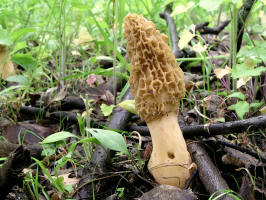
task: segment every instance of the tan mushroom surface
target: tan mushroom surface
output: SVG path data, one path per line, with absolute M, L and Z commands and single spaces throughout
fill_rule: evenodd
M 179 67 L 171 50 L 168 44 L 168 38 L 165 34 L 161 34 L 156 28 L 154 23 L 137 14 L 130 14 L 126 16 L 124 24 L 124 34 L 127 41 L 127 52 L 131 62 L 130 69 L 130 79 L 129 81 L 132 94 L 135 100 L 136 108 L 141 118 L 145 120 L 152 136 L 153 150 L 148 165 L 148 169 L 155 179 L 160 184 L 166 184 L 184 188 L 186 180 L 190 177 L 191 172 L 194 167 L 183 136 L 177 121 L 180 99 L 185 95 L 184 77 L 184 73 Z

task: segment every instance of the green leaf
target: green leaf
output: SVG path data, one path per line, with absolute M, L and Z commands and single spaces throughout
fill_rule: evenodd
M 72 137 L 79 138 L 79 137 L 69 132 L 63 131 L 55 133 L 51 135 L 50 135 L 43 140 L 42 143 L 42 144 L 51 143 L 52 143 L 63 140 L 67 138 Z
M 9 54 L 11 55 L 22 49 L 27 47 L 27 45 L 26 41 L 24 41 L 16 43 L 11 53 Z
M 54 144 L 48 143 L 50 144 L 41 144 L 41 145 L 43 149 L 42 153 L 40 154 L 43 156 L 50 156 L 56 153 L 56 149 Z
M 130 86 L 129 83 L 129 81 L 127 81 L 127 82 L 120 93 L 119 97 L 118 98 L 118 102 L 120 102 L 125 95 Z
M 266 71 L 266 68 L 264 67 L 260 67 L 254 68 L 252 69 L 247 66 L 243 63 L 241 64 L 237 64 L 235 68 L 232 69 L 232 77 L 233 79 L 245 77 L 254 76 L 259 76 L 261 73 Z
M 240 119 L 243 119 L 244 114 L 248 112 L 249 112 L 250 105 L 245 101 L 239 101 L 239 102 L 235 104 L 228 107 L 228 109 L 233 110 L 235 110 L 237 114 Z
M 104 116 L 107 116 L 111 115 L 112 112 L 114 107 L 116 106 L 114 105 L 110 105 L 102 104 L 100 107 L 102 112 Z
M 5 46 L 9 46 L 12 45 L 12 41 L 11 38 L 8 33 L 5 29 L 0 29 L 0 44 Z
M 221 123 L 225 122 L 225 118 L 223 117 L 219 117 L 221 118 L 217 118 L 215 119 L 219 122 L 223 122 Z
M 118 104 L 119 106 L 128 111 L 132 113 L 137 115 L 138 114 L 135 107 L 135 100 L 126 100 Z
M 214 0 L 216 1 L 212 0 L 202 0 L 199 2 L 199 6 L 203 8 L 208 11 L 213 11 L 217 10 L 224 1 L 225 0 Z
M 127 155 L 129 155 L 125 141 L 122 135 L 114 131 L 109 130 L 97 129 L 87 129 L 89 128 L 85 129 L 90 132 L 102 145 L 112 150 L 118 151 Z
M 238 98 L 242 100 L 246 99 L 245 98 L 244 94 L 240 92 L 234 92 L 236 93 L 232 93 L 232 94 L 228 96 L 228 98 L 233 97 Z
M 13 92 L 15 92 L 11 90 L 15 90 L 19 88 L 22 88 L 22 86 L 20 85 L 17 86 L 12 86 L 5 89 L 1 91 L 0 90 L 0 95 L 3 95 L 7 94 L 12 91 Z
M 88 11 L 86 10 L 90 9 L 92 8 L 88 5 L 84 4 L 74 1 L 72 3 L 72 7 L 77 9 L 81 11 Z
M 242 46 L 237 56 L 239 57 L 250 58 L 258 58 L 262 60 L 264 63 L 266 60 L 266 51 L 265 47 L 266 45 L 266 41 L 255 41 L 255 46 L 244 46 L 242 49 Z
M 58 185 L 57 186 L 57 188 L 60 188 L 60 191 L 65 191 L 64 178 L 65 177 L 59 176 L 55 178 L 54 179 L 54 184 Z
M 261 107 L 264 103 L 265 102 L 254 102 L 256 103 L 251 103 L 250 106 L 250 108 L 254 108 L 255 110 Z
M 21 83 L 23 85 L 28 85 L 29 83 L 28 77 L 27 79 L 25 76 L 21 75 L 13 75 L 15 76 L 11 76 L 7 78 L 6 77 L 6 81 L 14 82 Z
M 37 62 L 31 55 L 32 54 L 16 54 L 12 56 L 11 60 L 16 63 L 20 65 L 27 71 L 33 71 Z
M 14 42 L 15 42 L 19 39 L 26 34 L 30 32 L 34 32 L 37 30 L 34 28 L 24 28 L 22 29 L 21 29 L 17 31 L 15 31 L 15 32 L 11 34 L 12 40 Z
M 64 190 L 62 190 L 62 189 L 52 177 L 50 173 L 47 169 L 43 164 L 42 162 L 37 159 L 33 157 L 32 159 L 40 166 L 43 172 L 48 178 L 49 180 L 56 189 L 60 192 L 64 192 Z

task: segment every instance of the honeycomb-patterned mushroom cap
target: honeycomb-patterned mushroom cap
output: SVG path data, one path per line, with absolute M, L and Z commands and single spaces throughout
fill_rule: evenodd
M 130 14 L 125 17 L 124 32 L 127 42 L 127 51 L 131 62 L 130 69 L 130 77 L 129 81 L 132 94 L 135 99 L 136 108 L 141 118 L 147 122 L 160 118 L 170 112 L 174 112 L 178 113 L 180 99 L 184 96 L 185 91 L 184 82 L 184 76 L 183 72 L 179 67 L 171 50 L 168 44 L 168 38 L 165 34 L 161 34 L 156 28 L 154 23 L 145 19 L 143 16 L 135 14 Z

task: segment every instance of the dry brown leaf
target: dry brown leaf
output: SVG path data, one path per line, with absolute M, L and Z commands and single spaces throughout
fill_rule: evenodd
M 237 80 L 237 88 L 239 88 L 247 83 L 251 78 L 252 77 L 242 77 L 244 78 L 239 78 L 239 80 Z
M 187 29 L 182 32 L 180 38 L 179 43 L 178 41 L 178 46 L 180 49 L 181 50 L 188 44 L 195 35 L 195 25 L 193 26 L 192 24 L 191 28 L 193 32 L 192 34 L 189 29 L 188 31 Z
M 217 68 L 214 70 L 215 76 L 216 74 L 217 78 L 221 79 L 222 78 L 226 75 L 231 73 L 232 71 L 232 69 L 227 66 L 223 69 L 224 68 Z
M 75 45 L 81 45 L 89 42 L 93 40 L 92 36 L 85 30 L 87 29 L 82 29 L 79 34 L 79 38 L 74 39 L 73 42 Z
M 70 173 L 66 173 L 66 174 L 59 175 L 59 177 L 63 177 L 64 181 L 64 184 L 67 185 L 73 185 L 78 184 L 78 183 L 80 179 L 76 178 L 77 177 L 69 178 Z M 52 176 L 52 178 L 57 178 L 54 176 Z
M 195 3 L 191 1 L 189 2 L 188 3 L 184 5 L 185 4 L 180 4 L 176 6 L 171 14 L 172 18 L 173 17 L 182 13 L 183 13 L 187 12 L 190 8 L 194 6 Z
M 266 114 L 266 106 L 264 106 L 264 107 L 260 109 L 261 114 L 264 115 Z
M 16 72 L 13 64 L 10 60 L 10 58 L 11 57 L 7 56 L 6 47 L 2 45 L 0 45 L 0 78 L 5 79 L 9 77 L 10 76 L 16 75 Z
M 196 52 L 201 53 L 207 50 L 207 45 L 202 46 L 200 42 L 197 43 L 197 44 L 192 47 L 192 51 L 193 50 Z

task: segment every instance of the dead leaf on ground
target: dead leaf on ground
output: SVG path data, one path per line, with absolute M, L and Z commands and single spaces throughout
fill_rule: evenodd
M 217 78 L 221 79 L 226 75 L 231 73 L 232 71 L 233 70 L 229 67 L 227 66 L 226 65 L 224 69 L 222 68 L 216 68 L 214 71 L 214 72 L 217 77 Z
M 78 184 L 80 179 L 75 177 L 71 178 L 70 179 L 70 174 L 72 173 L 67 173 L 65 174 L 60 175 L 57 177 L 63 177 L 64 181 L 64 184 L 67 185 L 73 185 Z M 54 176 L 52 176 L 52 178 L 57 178 Z
M 92 36 L 89 34 L 85 28 L 84 28 L 80 31 L 79 36 L 79 37 L 73 40 L 73 43 L 78 46 L 78 45 L 82 45 L 89 42 L 93 40 Z
M 16 75 L 16 73 L 15 68 L 13 64 L 10 60 L 10 57 L 7 55 L 6 46 L 0 45 L 0 78 L 5 79 L 11 76 Z
M 41 141 L 41 138 L 45 138 L 50 135 L 54 133 L 58 130 L 58 125 L 54 125 L 50 124 L 50 127 L 46 127 L 38 124 L 31 124 L 28 122 L 20 122 L 20 123 L 7 126 L 3 128 L 2 136 L 9 142 L 12 143 L 19 143 L 18 139 L 19 140 L 24 144 L 32 144 L 37 143 Z

